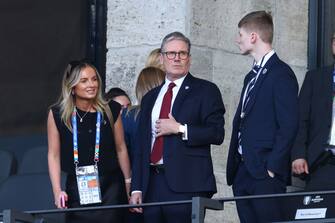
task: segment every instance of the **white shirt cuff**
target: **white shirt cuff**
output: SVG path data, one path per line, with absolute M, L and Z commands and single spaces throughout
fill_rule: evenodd
M 179 128 L 179 130 L 182 134 L 182 140 L 188 140 L 188 136 L 187 132 L 188 134 L 187 128 L 187 124 L 183 124 L 185 125 L 180 125 Z
M 142 191 L 136 190 L 135 190 L 131 192 L 131 196 L 132 195 L 135 193 L 142 193 Z

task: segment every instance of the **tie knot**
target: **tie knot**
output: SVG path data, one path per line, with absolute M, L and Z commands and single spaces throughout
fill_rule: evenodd
M 171 82 L 168 86 L 168 90 L 170 90 L 177 85 L 173 82 Z
M 261 67 L 259 65 L 255 64 L 252 69 L 253 73 L 256 74 L 257 74 Z

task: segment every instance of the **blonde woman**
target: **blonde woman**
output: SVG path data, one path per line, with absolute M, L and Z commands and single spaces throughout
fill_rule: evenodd
M 131 181 L 129 158 L 124 140 L 122 122 L 120 116 L 120 105 L 112 101 L 107 104 L 102 97 L 101 88 L 101 79 L 95 67 L 90 63 L 83 61 L 77 61 L 69 64 L 65 72 L 62 83 L 62 92 L 59 100 L 49 111 L 47 124 L 48 138 L 48 154 L 49 172 L 53 190 L 56 208 L 69 208 L 126 203 Z M 124 211 L 120 209 L 106 211 L 75 212 L 67 214 L 67 222 L 97 222 L 101 223 L 108 222 L 122 222 Z M 67 174 L 66 188 L 61 188 L 61 170 Z
M 154 67 L 145 67 L 140 73 L 137 80 L 135 90 L 137 101 L 137 105 L 129 107 L 127 112 L 124 112 L 122 116 L 122 120 L 124 127 L 125 137 L 128 150 L 131 158 L 135 145 L 134 140 L 137 129 L 137 118 L 140 111 L 140 107 L 141 101 L 145 94 L 152 89 L 161 85 L 164 81 L 165 77 L 165 73 L 161 69 Z
M 152 50 L 149 55 L 146 62 L 145 67 L 155 67 L 160 69 L 164 71 L 164 69 L 163 65 L 160 60 L 160 57 L 161 53 L 160 48 L 155 48 L 157 49 Z

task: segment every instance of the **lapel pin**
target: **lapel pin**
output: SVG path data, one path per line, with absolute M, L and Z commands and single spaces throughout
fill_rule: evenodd
M 185 90 L 188 90 L 189 88 L 189 86 L 185 86 Z
M 267 73 L 267 69 L 265 67 L 262 72 L 262 74 L 263 74 Z

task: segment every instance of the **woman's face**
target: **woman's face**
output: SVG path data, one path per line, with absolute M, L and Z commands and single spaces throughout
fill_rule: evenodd
M 86 66 L 88 67 L 83 68 L 80 75 L 80 80 L 78 84 L 74 86 L 74 93 L 77 99 L 81 99 L 88 100 L 93 99 L 97 96 L 99 84 L 97 75 L 95 71 L 92 67 Z

